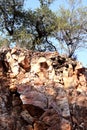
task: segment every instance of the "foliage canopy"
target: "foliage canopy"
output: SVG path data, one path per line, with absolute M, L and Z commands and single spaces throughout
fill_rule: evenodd
M 57 12 L 53 12 L 50 7 L 51 4 L 53 4 L 54 0 L 39 0 L 40 4 L 40 7 L 35 10 L 30 10 L 32 9 L 26 10 L 25 11 L 23 6 L 25 1 L 23 0 L 7 0 L 9 1 L 4 0 L 0 0 L 0 29 L 1 31 L 6 30 L 7 32 L 7 36 L 8 34 L 11 38 L 10 37 L 11 42 L 16 42 L 16 44 L 21 46 L 22 47 L 26 47 L 26 48 L 35 50 L 36 49 L 40 51 L 44 51 L 49 50 L 51 51 L 56 50 L 56 46 L 53 44 L 51 39 L 54 38 L 55 38 L 57 42 L 67 54 L 70 57 L 72 57 L 75 53 L 76 50 L 81 47 L 87 47 L 86 42 L 87 44 L 87 7 L 82 6 L 80 5 L 81 1 L 82 0 L 67 0 L 67 8 L 60 6 L 60 7 Z

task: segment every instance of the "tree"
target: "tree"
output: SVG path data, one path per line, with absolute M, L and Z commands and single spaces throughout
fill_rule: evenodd
M 18 39 L 18 43 L 23 46 L 23 45 L 30 49 L 37 49 L 41 51 L 44 51 L 49 48 L 51 50 L 56 50 L 56 47 L 52 45 L 53 44 L 49 41 L 49 37 L 51 37 L 52 33 L 56 28 L 55 29 L 56 18 L 55 14 L 49 9 L 49 6 L 51 3 L 50 4 L 46 3 L 46 1 L 42 3 L 42 1 L 40 1 L 41 3 L 40 8 L 37 8 L 37 9 L 33 11 L 31 10 L 25 11 L 24 16 L 24 20 L 22 26 L 21 25 L 20 29 L 16 30 L 14 37 L 16 39 Z M 43 44 L 43 49 L 39 46 Z
M 54 3 L 52 2 L 55 0 L 39 0 L 40 4 L 40 7 L 35 10 L 23 10 L 23 6 L 24 0 L 11 0 L 5 1 L 7 0 L 1 0 L 0 7 L 0 20 L 3 22 L 0 22 L 0 28 L 3 24 L 3 30 L 6 29 L 9 34 L 10 34 L 12 43 L 13 42 L 17 42 L 15 43 L 18 44 L 23 47 L 27 47 L 29 49 L 33 49 L 33 50 L 37 49 L 41 51 L 51 50 L 50 51 L 56 50 L 56 45 L 55 47 L 50 39 L 52 38 L 56 38 L 58 42 L 64 51 L 66 51 L 69 57 L 72 57 L 75 53 L 76 50 L 80 47 L 85 47 L 86 49 L 87 33 L 87 8 L 85 7 L 80 6 L 80 0 L 67 0 L 69 3 L 68 8 L 61 7 L 58 11 L 58 13 L 53 12 L 50 8 L 50 5 Z
M 9 43 L 10 44 L 8 39 L 6 38 L 2 38 L 4 37 L 0 36 L 0 45 L 1 49 L 3 47 L 9 47 Z
M 0 24 L 0 28 L 1 28 L 3 29 L 1 30 L 6 29 L 6 31 L 10 34 L 8 35 L 13 35 L 14 31 L 14 29 L 18 27 L 20 25 L 21 25 L 20 17 L 18 16 L 22 15 L 22 8 L 24 1 L 25 0 L 0 0 L 0 22 L 1 20 Z
M 50 4 L 51 4 L 56 0 L 39 0 L 41 6 L 43 7 L 45 5 L 46 6 L 50 6 Z
M 59 41 L 61 46 L 62 46 L 62 49 L 67 52 L 68 56 L 71 57 L 74 55 L 76 50 L 81 47 L 85 47 L 86 49 L 87 45 L 86 43 L 87 41 L 87 8 L 85 7 L 80 7 L 79 4 L 80 4 L 78 0 L 78 2 L 74 0 L 68 0 L 69 2 L 69 7 L 68 9 L 63 7 L 62 6 L 58 12 L 59 12 L 57 16 L 58 20 L 57 19 L 58 27 L 58 31 L 54 32 L 54 37 Z

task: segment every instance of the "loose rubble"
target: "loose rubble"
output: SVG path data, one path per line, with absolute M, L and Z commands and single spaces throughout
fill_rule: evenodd
M 80 62 L 73 59 L 62 56 L 57 52 L 36 52 L 25 49 L 17 48 L 16 47 L 12 49 L 1 50 L 0 55 L 0 130 L 87 130 L 87 68 L 83 67 L 81 63 Z

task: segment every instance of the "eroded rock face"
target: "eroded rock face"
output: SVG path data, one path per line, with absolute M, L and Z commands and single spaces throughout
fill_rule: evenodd
M 9 49 L 5 50 L 0 53 L 1 56 L 0 61 L 0 130 L 82 130 L 82 129 L 86 130 L 87 128 L 87 74 L 87 69 L 83 67 L 81 63 L 69 58 L 62 56 L 58 55 L 60 54 L 56 52 L 34 52 L 27 50 L 26 50 L 19 48 L 12 48 L 14 49 Z

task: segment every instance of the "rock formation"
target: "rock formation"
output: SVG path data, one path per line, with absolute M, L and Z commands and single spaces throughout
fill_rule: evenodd
M 68 58 L 64 56 L 60 56 L 58 52 L 34 52 L 29 50 L 18 48 L 14 47 L 16 48 L 11 49 L 7 49 L 1 50 L 0 55 L 0 130 L 87 130 L 87 68 L 83 67 L 81 63 L 73 59 Z

